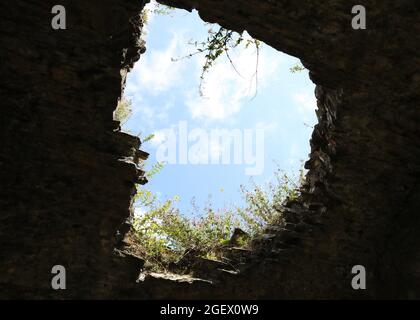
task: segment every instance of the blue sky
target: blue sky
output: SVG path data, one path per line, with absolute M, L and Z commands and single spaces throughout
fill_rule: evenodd
M 155 162 L 162 147 L 170 141 L 176 141 L 176 163 L 167 163 L 163 170 L 148 183 L 147 188 L 153 191 L 163 199 L 179 195 L 181 200 L 178 205 L 183 212 L 189 213 L 191 198 L 195 197 L 197 205 L 202 206 L 207 202 L 210 193 L 214 209 L 232 203 L 241 203 L 240 185 L 248 183 L 250 178 L 245 169 L 253 166 L 248 163 L 231 161 L 227 164 L 213 164 L 205 158 L 220 154 L 223 149 L 219 144 L 200 139 L 206 132 L 210 136 L 215 129 L 230 130 L 241 133 L 244 145 L 248 140 L 251 149 L 257 156 L 257 132 L 263 132 L 263 145 L 259 142 L 259 154 L 263 160 L 263 168 L 252 179 L 259 184 L 267 182 L 278 165 L 281 169 L 295 175 L 309 152 L 309 141 L 313 126 L 316 122 L 314 84 L 310 81 L 306 70 L 298 73 L 291 73 L 288 69 L 300 60 L 279 52 L 264 44 L 260 50 L 257 93 L 255 97 L 255 77 L 256 56 L 255 47 L 231 52 L 232 59 L 241 76 L 234 71 L 227 58 L 221 58 L 206 76 L 203 85 L 203 97 L 199 93 L 200 74 L 205 57 L 197 55 L 190 59 L 172 60 L 194 52 L 194 47 L 188 44 L 188 40 L 205 40 L 210 26 L 201 20 L 196 12 L 190 13 L 183 10 L 176 10 L 167 15 L 149 15 L 145 38 L 147 49 L 128 76 L 124 95 L 133 102 L 133 114 L 123 126 L 123 131 L 144 136 L 155 132 L 155 139 L 143 145 L 142 149 L 150 153 L 150 164 Z M 201 141 L 198 150 L 189 157 L 187 163 L 182 163 L 180 145 L 180 126 L 187 126 L 186 130 Z M 184 141 L 189 151 L 195 141 Z M 246 131 L 253 134 L 245 139 Z

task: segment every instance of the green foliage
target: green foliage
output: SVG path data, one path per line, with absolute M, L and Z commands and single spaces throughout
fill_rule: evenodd
M 142 141 L 144 143 L 145 143 L 152 140 L 155 136 L 155 134 L 150 134 L 146 136 Z
M 150 170 L 146 172 L 146 177 L 150 179 L 151 178 L 158 173 L 164 168 L 165 163 L 163 162 L 155 162 L 157 163 L 153 164 Z
M 289 69 L 291 73 L 297 73 L 302 71 L 306 69 L 302 64 L 298 63 L 297 63 L 294 65 Z
M 175 8 L 165 5 L 157 3 L 156 2 L 154 6 L 152 9 L 144 8 L 141 13 L 140 16 L 143 23 L 143 24 L 147 24 L 149 21 L 149 15 L 151 14 L 164 15 L 170 15 L 175 9 Z
M 211 26 L 208 30 L 208 34 L 206 39 L 202 41 L 189 41 L 189 44 L 194 46 L 196 50 L 192 53 L 180 58 L 173 58 L 172 61 L 178 61 L 185 58 L 190 58 L 198 54 L 205 54 L 205 60 L 200 78 L 199 92 L 203 96 L 203 83 L 205 75 L 219 58 L 224 55 L 227 57 L 234 70 L 240 75 L 232 60 L 229 52 L 243 44 L 245 49 L 248 49 L 251 45 L 256 47 L 256 70 L 254 75 L 256 83 L 258 83 L 258 70 L 259 52 L 261 45 L 261 41 L 251 38 L 246 40 L 243 35 L 221 27 L 215 32 Z M 150 9 L 146 8 L 141 12 L 141 19 L 144 25 L 148 23 L 150 14 L 165 15 L 171 14 L 175 8 L 157 3 L 155 3 L 154 7 Z
M 245 38 L 244 35 L 221 27 L 216 32 L 211 26 L 208 30 L 208 34 L 206 39 L 201 41 L 192 40 L 187 43 L 195 47 L 195 51 L 185 56 L 178 58 L 172 58 L 172 61 L 177 61 L 192 57 L 203 53 L 205 58 L 200 77 L 199 91 L 201 96 L 203 96 L 203 84 L 206 75 L 220 57 L 226 56 L 235 72 L 241 77 L 242 77 L 235 65 L 229 53 L 242 45 L 241 51 L 247 49 L 250 47 L 255 47 L 256 51 L 256 59 L 255 72 L 251 79 L 255 79 L 256 89 L 254 98 L 257 93 L 258 83 L 259 54 L 262 43 L 258 40 L 253 38 Z M 169 6 L 156 3 L 153 9 L 144 9 L 141 14 L 141 17 L 144 24 L 148 24 L 148 15 L 152 13 L 160 15 L 168 15 L 172 13 L 175 8 Z M 306 69 L 302 64 L 297 63 L 288 70 L 293 73 L 297 73 Z
M 216 31 L 209 27 L 207 38 L 203 41 L 190 41 L 189 44 L 195 47 L 196 51 L 178 59 L 171 59 L 174 61 L 192 57 L 199 54 L 204 54 L 205 59 L 200 78 L 200 94 L 203 95 L 203 83 L 205 75 L 221 56 L 225 55 L 233 68 L 238 75 L 242 77 L 235 65 L 230 55 L 230 52 L 241 45 L 244 45 L 244 49 L 248 49 L 251 45 L 256 48 L 256 62 L 255 73 L 254 75 L 256 83 L 258 83 L 258 72 L 259 52 L 261 45 L 260 41 L 252 38 L 246 39 L 243 35 L 227 29 L 221 27 Z
M 165 5 L 157 3 L 156 3 L 155 7 L 152 10 L 152 11 L 154 14 L 163 15 L 168 15 L 172 13 L 175 8 L 170 6 Z
M 124 98 L 118 102 L 117 107 L 114 112 L 114 119 L 123 123 L 131 116 L 132 112 L 132 101 Z
M 149 10 L 147 9 L 143 9 L 140 14 L 140 18 L 142 22 L 144 25 L 148 24 L 149 20 Z
M 185 252 L 192 249 L 196 254 L 214 259 L 219 258 L 220 248 L 230 244 L 231 237 L 235 228 L 239 228 L 252 237 L 258 235 L 266 225 L 275 221 L 281 217 L 280 206 L 287 198 L 292 199 L 298 197 L 298 184 L 303 181 L 296 182 L 279 169 L 274 174 L 275 180 L 263 187 L 251 182 L 249 187 L 241 186 L 241 190 L 246 204 L 242 206 L 234 205 L 216 210 L 212 209 L 211 198 L 202 209 L 197 206 L 193 198 L 191 202 L 192 214 L 188 217 L 182 214 L 175 204 L 181 200 L 178 196 L 162 201 L 152 192 L 142 187 L 138 187 L 138 191 L 135 199 L 142 213 L 134 219 L 133 229 L 144 258 L 153 263 L 156 268 L 163 269 L 171 262 L 178 260 Z M 164 164 L 160 163 L 153 166 L 146 176 L 151 177 L 162 170 Z M 245 238 L 239 238 L 238 244 L 245 247 L 249 245 L 250 236 Z M 302 169 L 299 179 L 303 179 L 303 171 Z

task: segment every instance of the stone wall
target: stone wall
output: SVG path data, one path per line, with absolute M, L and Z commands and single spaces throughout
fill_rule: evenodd
M 0 138 L 2 149 L 0 156 L 0 297 L 103 298 L 420 298 L 419 207 L 419 98 L 420 4 L 415 0 L 393 1 L 366 0 L 353 3 L 343 0 L 328 1 L 216 0 L 163 0 L 169 5 L 187 9 L 197 8 L 203 19 L 237 31 L 247 30 L 251 35 L 282 51 L 302 59 L 316 85 L 319 124 L 315 128 L 311 141 L 308 182 L 299 201 L 286 204 L 285 222 L 268 229 L 264 237 L 255 240 L 253 252 L 247 253 L 235 272 L 220 271 L 208 281 L 181 277 L 168 279 L 155 275 L 136 283 L 142 261 L 130 255 L 115 251 L 126 229 L 124 222 L 130 215 L 131 196 L 142 175 L 136 164 L 140 140 L 118 131 L 118 124 L 112 120 L 112 113 L 120 96 L 126 73 L 145 48 L 137 41 L 141 26 L 138 15 L 142 7 L 141 1 L 121 0 L 59 1 L 67 8 L 68 30 L 55 31 L 50 27 L 52 1 L 17 0 L 0 4 L 1 115 Z M 365 4 L 368 14 L 368 30 L 351 30 L 351 7 L 356 4 Z M 351 290 L 351 266 L 363 264 L 368 272 L 368 291 Z M 53 291 L 50 285 L 51 269 L 56 263 L 67 267 L 67 291 Z
M 0 131 L 2 150 L 0 157 L 1 174 L 0 219 L 0 297 L 98 297 L 109 293 L 110 280 L 119 270 L 113 267 L 113 250 L 118 240 L 115 233 L 129 215 L 129 208 L 136 181 L 141 173 L 131 161 L 120 161 L 125 158 L 134 158 L 139 146 L 139 139 L 118 132 L 118 123 L 113 121 L 113 112 L 121 93 L 122 73 L 137 59 L 142 48 L 137 47 L 135 36 L 139 34 L 136 17 L 142 8 L 137 1 L 59 1 L 67 10 L 67 30 L 52 30 L 51 25 L 51 9 L 58 1 L 23 1 L 2 2 L 0 6 L 1 34 L 1 91 L 2 111 Z M 67 290 L 54 292 L 50 286 L 52 265 L 64 265 L 67 270 Z M 114 282 L 122 281 L 120 276 Z

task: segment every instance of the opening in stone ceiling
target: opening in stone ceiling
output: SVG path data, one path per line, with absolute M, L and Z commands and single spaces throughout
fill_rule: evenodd
M 221 31 L 220 26 L 206 23 L 199 18 L 198 13 L 171 8 L 152 2 L 141 13 L 145 24 L 142 37 L 146 42 L 146 52 L 128 75 L 124 95 L 115 115 L 124 131 L 140 137 L 143 142 L 142 149 L 151 154 L 144 167 L 149 181 L 146 186 L 139 186 L 134 205 L 135 211 L 134 232 L 130 235 L 134 248 L 155 267 L 167 269 L 171 262 L 180 260 L 188 250 L 211 259 L 220 259 L 221 248 L 228 246 L 249 247 L 250 241 L 265 225 L 281 218 L 278 205 L 288 197 L 297 196 L 299 185 L 304 175 L 303 164 L 310 151 L 309 140 L 316 121 L 314 85 L 298 59 L 279 52 L 267 45 L 256 41 L 245 32 L 242 36 L 234 33 L 229 36 L 232 42 L 221 51 L 208 51 L 210 40 Z

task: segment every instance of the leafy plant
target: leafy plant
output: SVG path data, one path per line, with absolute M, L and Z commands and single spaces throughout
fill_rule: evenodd
M 164 167 L 165 163 L 163 162 L 155 162 L 157 163 L 153 164 L 150 170 L 146 172 L 146 177 L 150 179 L 152 177 L 161 171 Z
M 230 52 L 236 48 L 243 44 L 245 49 L 247 49 L 251 46 L 255 46 L 256 50 L 256 63 L 255 72 L 252 78 L 255 78 L 257 88 L 258 81 L 258 73 L 259 55 L 261 44 L 259 40 L 251 38 L 246 39 L 243 34 L 240 34 L 228 29 L 221 27 L 215 32 L 212 27 L 208 29 L 208 35 L 206 40 L 200 42 L 198 41 L 190 41 L 189 44 L 195 47 L 196 51 L 177 59 L 171 59 L 174 61 L 178 61 L 186 58 L 190 58 L 196 55 L 203 54 L 205 55 L 205 60 L 200 77 L 200 83 L 199 87 L 200 95 L 203 95 L 203 85 L 205 74 L 208 73 L 211 68 L 220 57 L 224 55 L 226 56 L 235 72 L 241 77 L 242 76 L 237 69 L 231 57 Z
M 289 68 L 291 69 L 289 69 L 291 73 L 297 73 L 302 71 L 306 69 L 301 63 L 297 63 L 291 67 Z
M 168 15 L 172 13 L 175 8 L 170 6 L 157 3 L 156 3 L 155 7 L 152 10 L 153 13 L 161 15 Z
M 155 134 L 150 134 L 148 135 L 144 138 L 142 140 L 143 143 L 145 143 L 152 140 L 155 136 Z
M 230 54 L 231 51 L 243 44 L 244 45 L 243 49 L 247 49 L 252 46 L 256 47 L 256 63 L 255 72 L 251 79 L 255 78 L 256 88 L 258 83 L 258 74 L 259 56 L 260 48 L 262 43 L 259 40 L 251 38 L 245 38 L 243 34 L 240 34 L 222 27 L 219 27 L 217 31 L 213 30 L 213 26 L 208 29 L 208 34 L 206 39 L 201 41 L 192 40 L 187 43 L 195 47 L 195 51 L 185 56 L 178 58 L 172 58 L 172 61 L 177 61 L 192 57 L 199 54 L 205 54 L 205 61 L 202 68 L 202 72 L 200 76 L 200 82 L 199 89 L 200 95 L 203 95 L 203 85 L 205 76 L 214 64 L 221 56 L 225 55 L 233 68 L 238 75 L 242 77 L 236 67 Z M 145 8 L 141 13 L 141 18 L 144 24 L 148 23 L 150 14 L 165 15 L 171 14 L 175 8 L 157 3 L 156 3 L 150 8 Z
M 240 34 L 231 30 L 220 27 L 215 31 L 212 26 L 208 30 L 208 34 L 206 39 L 201 41 L 195 40 L 190 40 L 187 44 L 194 46 L 195 51 L 179 58 L 172 58 L 172 61 L 177 61 L 192 57 L 203 53 L 205 58 L 200 77 L 199 92 L 202 97 L 203 95 L 203 88 L 205 76 L 222 56 L 226 56 L 235 72 L 241 77 L 242 76 L 236 67 L 230 53 L 235 49 L 243 45 L 242 50 L 248 49 L 250 47 L 255 47 L 256 51 L 256 58 L 255 71 L 250 80 L 255 79 L 255 90 L 254 98 L 257 94 L 258 86 L 258 78 L 259 58 L 262 42 L 253 38 L 246 38 L 243 33 Z M 150 13 L 161 15 L 169 15 L 176 9 L 166 5 L 160 4 L 156 2 L 152 8 L 153 9 L 144 9 L 141 14 L 141 17 L 144 24 L 148 23 L 148 17 Z M 288 69 L 293 73 L 297 73 L 306 69 L 301 63 L 297 63 Z M 212 24 L 206 23 L 208 25 Z
M 165 269 L 168 264 L 179 259 L 188 251 L 194 251 L 195 255 L 209 257 L 214 259 L 219 258 L 223 247 L 230 244 L 233 231 L 238 228 L 249 236 L 241 239 L 234 244 L 247 247 L 251 238 L 261 232 L 267 224 L 271 223 L 281 217 L 280 206 L 287 198 L 294 199 L 299 195 L 298 186 L 301 181 L 296 182 L 282 171 L 278 169 L 274 174 L 275 180 L 264 186 L 260 186 L 252 181 L 248 187 L 240 186 L 245 202 L 244 206 L 233 205 L 215 210 L 212 206 L 210 197 L 208 202 L 202 209 L 197 206 L 194 199 L 191 200 L 192 213 L 188 216 L 182 214 L 176 205 L 180 200 L 179 196 L 161 201 L 157 195 L 143 187 L 139 187 L 135 200 L 141 214 L 134 218 L 133 230 L 143 257 L 158 269 Z M 160 163 L 152 166 L 151 170 L 147 173 L 148 177 L 153 176 L 162 170 L 164 165 Z M 303 179 L 303 170 L 301 170 L 299 180 Z
M 132 113 L 132 101 L 124 98 L 118 101 L 117 107 L 114 112 L 114 119 L 123 123 L 128 120 Z
M 140 16 L 143 23 L 143 24 L 147 24 L 149 21 L 149 15 L 151 14 L 164 15 L 170 15 L 175 9 L 175 8 L 165 5 L 159 4 L 156 1 L 151 9 L 147 8 L 144 8 L 141 13 Z

